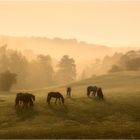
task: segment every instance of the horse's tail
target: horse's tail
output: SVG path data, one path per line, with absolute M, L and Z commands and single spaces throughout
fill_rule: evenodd
M 62 103 L 64 104 L 64 98 L 61 94 Z

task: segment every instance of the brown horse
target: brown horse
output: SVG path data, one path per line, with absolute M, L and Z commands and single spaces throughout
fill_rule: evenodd
M 71 87 L 67 87 L 67 96 L 70 97 L 71 97 L 71 89 L 72 91 Z
M 56 105 L 57 99 L 59 99 L 59 101 L 60 105 L 62 101 L 62 104 L 64 104 L 64 98 L 61 93 L 57 92 L 49 92 L 47 96 L 47 103 L 50 104 L 51 97 L 52 98 L 56 98 L 55 103 Z
M 96 96 L 97 91 L 98 87 L 96 86 L 88 86 L 87 89 L 87 96 L 90 97 L 91 92 L 92 94 L 92 95 Z
M 103 94 L 102 89 L 100 86 L 97 90 L 97 96 L 98 98 L 103 100 L 104 98 Z
M 26 107 L 31 107 L 35 104 L 32 103 L 35 101 L 35 96 L 33 94 L 29 93 L 17 93 L 17 95 L 15 101 L 15 107 L 19 107 L 20 106 L 28 108 Z

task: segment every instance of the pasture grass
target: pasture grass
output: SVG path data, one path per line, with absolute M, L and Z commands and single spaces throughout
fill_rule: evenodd
M 94 77 L 81 81 L 69 84 L 72 88 L 72 98 L 66 97 L 66 86 L 62 86 L 58 87 L 32 91 L 36 96 L 35 106 L 30 109 L 15 109 L 14 104 L 15 92 L 9 93 L 5 93 L 1 92 L 0 99 L 0 138 L 50 138 L 48 139 L 55 138 L 80 138 L 84 139 L 91 138 L 127 138 L 131 139 L 140 138 L 140 89 L 139 85 L 140 81 L 140 77 L 137 73 L 129 72 L 127 73 L 119 73 Z M 103 89 L 105 97 L 104 101 L 99 100 L 95 98 L 87 98 L 86 93 L 86 89 L 87 85 L 91 85 L 93 84 L 100 85 Z M 54 104 L 54 99 L 49 107 L 46 103 L 46 96 L 49 91 L 59 91 L 64 94 L 65 100 L 65 105 Z

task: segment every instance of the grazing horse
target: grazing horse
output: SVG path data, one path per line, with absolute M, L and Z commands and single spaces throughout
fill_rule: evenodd
M 104 99 L 103 95 L 102 88 L 99 87 L 97 91 L 97 96 L 98 98 L 103 100 Z
M 87 89 L 87 95 L 89 98 L 91 91 L 92 93 L 95 97 L 98 87 L 96 86 L 88 86 Z
M 67 96 L 70 97 L 71 97 L 71 89 L 72 91 L 71 87 L 67 87 Z
M 20 106 L 28 108 L 26 107 L 31 107 L 35 104 L 32 103 L 35 101 L 35 96 L 33 94 L 29 93 L 17 93 L 17 95 L 15 101 L 15 107 L 19 107 Z
M 50 104 L 51 97 L 52 98 L 56 98 L 55 103 L 56 105 L 57 99 L 59 99 L 59 103 L 61 104 L 61 101 L 63 105 L 64 103 L 64 98 L 61 93 L 57 92 L 49 92 L 47 98 L 47 103 Z

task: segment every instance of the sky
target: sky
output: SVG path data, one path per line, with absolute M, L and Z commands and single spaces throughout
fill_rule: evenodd
M 56 37 L 65 38 L 75 38 L 80 41 L 84 41 L 88 43 L 107 45 L 111 47 L 122 46 L 127 46 L 133 44 L 140 44 L 140 1 L 119 1 L 114 0 L 110 1 L 105 1 L 101 0 L 97 1 L 93 0 L 87 1 L 89 0 L 78 0 L 74 1 L 66 0 L 61 1 L 57 0 L 43 1 L 38 0 L 30 1 L 24 0 L 14 1 L 10 0 L 8 1 L 4 1 L 0 0 L 0 35 L 25 36 L 38 36 L 52 38 Z

